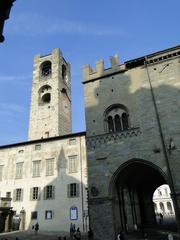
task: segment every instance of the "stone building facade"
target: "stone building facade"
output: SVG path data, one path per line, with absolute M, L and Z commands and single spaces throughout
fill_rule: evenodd
M 85 132 L 81 132 L 74 134 L 71 133 L 71 108 L 70 65 L 67 63 L 59 49 L 54 49 L 51 53 L 45 56 L 35 56 L 34 62 L 32 88 L 32 93 L 30 113 L 29 134 L 29 141 L 0 147 L 0 196 L 2 201 L 7 198 L 9 204 L 9 208 L 0 206 L 0 218 L 1 226 L 0 231 L 8 231 L 18 229 L 24 230 L 31 229 L 34 224 L 38 222 L 40 226 L 40 230 L 57 231 L 69 231 L 70 224 L 71 222 L 81 229 L 81 231 L 87 231 L 88 227 L 87 186 L 87 168 L 86 157 Z
M 95 69 L 93 69 L 88 65 L 83 66 L 83 79 L 85 102 L 86 126 L 86 139 L 88 170 L 89 194 L 89 206 L 90 224 L 94 232 L 94 236 L 96 240 L 105 239 L 103 240 L 115 239 L 117 233 L 122 229 L 126 231 L 134 231 L 137 227 L 141 229 L 149 225 L 155 224 L 155 217 L 153 199 L 153 194 L 157 187 L 163 184 L 168 184 L 171 190 L 176 216 L 177 223 L 179 228 L 180 188 L 180 166 L 179 162 L 180 140 L 180 136 L 179 132 L 180 126 L 180 56 L 180 45 L 172 48 L 161 51 L 151 54 L 119 64 L 118 56 L 110 57 L 111 67 L 105 70 L 103 60 L 97 61 Z
M 175 215 L 173 203 L 171 198 L 171 194 L 169 186 L 165 184 L 156 189 L 156 191 L 154 193 L 153 198 L 155 213 L 157 216 L 161 213 L 164 216 L 173 216 Z

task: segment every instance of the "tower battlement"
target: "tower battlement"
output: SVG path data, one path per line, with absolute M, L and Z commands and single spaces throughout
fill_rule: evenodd
M 84 82 L 97 79 L 97 78 L 104 77 L 108 75 L 114 73 L 112 72 L 117 72 L 123 70 L 124 70 L 124 65 L 120 65 L 119 62 L 119 58 L 117 54 L 113 55 L 115 56 L 110 56 L 110 61 L 111 67 L 106 69 L 104 67 L 104 61 L 102 59 L 97 61 L 94 69 L 93 70 L 89 64 L 83 66 L 82 73 L 83 71 L 83 82 Z

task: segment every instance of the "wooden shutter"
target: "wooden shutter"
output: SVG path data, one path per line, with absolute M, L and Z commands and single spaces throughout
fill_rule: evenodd
M 76 187 L 76 197 L 79 197 L 79 184 L 77 182 Z
M 67 184 L 67 197 L 70 198 L 71 197 L 70 194 L 70 184 Z
M 41 191 L 40 193 L 41 189 L 42 188 L 38 187 L 38 199 L 36 200 L 40 200 L 41 196 Z
M 13 192 L 13 201 L 16 201 L 16 189 L 14 189 Z
M 46 198 L 47 186 L 45 186 L 44 189 L 43 193 L 44 191 L 44 199 L 48 199 Z
M 30 199 L 32 202 L 33 198 L 33 188 L 31 188 L 30 191 Z
M 52 186 L 52 199 L 55 199 L 55 186 Z
M 20 201 L 23 201 L 23 192 L 24 192 L 22 188 L 21 191 Z

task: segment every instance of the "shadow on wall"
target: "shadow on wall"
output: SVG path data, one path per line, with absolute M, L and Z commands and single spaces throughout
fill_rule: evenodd
M 27 213 L 24 215 L 25 219 L 21 218 L 21 222 L 25 221 L 24 228 L 21 227 L 22 223 L 20 225 L 20 229 L 27 229 L 31 230 L 38 221 L 40 231 L 69 231 L 71 223 L 75 224 L 76 228 L 79 227 L 81 231 L 88 232 L 88 226 L 87 199 L 86 190 L 87 186 L 84 185 L 81 180 L 82 180 L 84 172 L 84 166 L 82 163 L 83 159 L 79 156 L 78 157 L 79 160 L 77 165 L 73 165 L 70 173 L 69 174 L 68 160 L 65 154 L 62 146 L 56 164 L 55 171 L 54 171 L 50 162 L 48 166 L 46 164 L 46 176 L 42 177 L 34 177 L 35 182 L 34 186 L 30 190 L 30 194 L 29 209 L 23 209 Z M 56 175 L 56 170 L 57 172 L 57 177 Z M 52 179 L 54 174 L 54 179 Z

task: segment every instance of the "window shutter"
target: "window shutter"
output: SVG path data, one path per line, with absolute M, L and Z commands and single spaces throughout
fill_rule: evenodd
M 23 189 L 21 189 L 21 192 L 20 201 L 23 201 Z
M 13 201 L 16 201 L 16 189 L 14 189 L 13 192 Z
M 55 199 L 55 186 L 52 186 L 52 199 Z
M 47 187 L 44 187 L 44 199 L 48 199 L 46 197 Z
M 33 188 L 31 188 L 30 191 L 30 199 L 32 202 L 33 198 Z
M 79 197 L 79 184 L 76 184 L 76 197 Z
M 39 186 L 38 188 L 38 200 L 40 200 L 41 196 L 41 191 L 40 193 L 41 188 Z
M 70 194 L 70 184 L 68 184 L 67 187 L 67 197 L 70 198 L 71 197 Z

